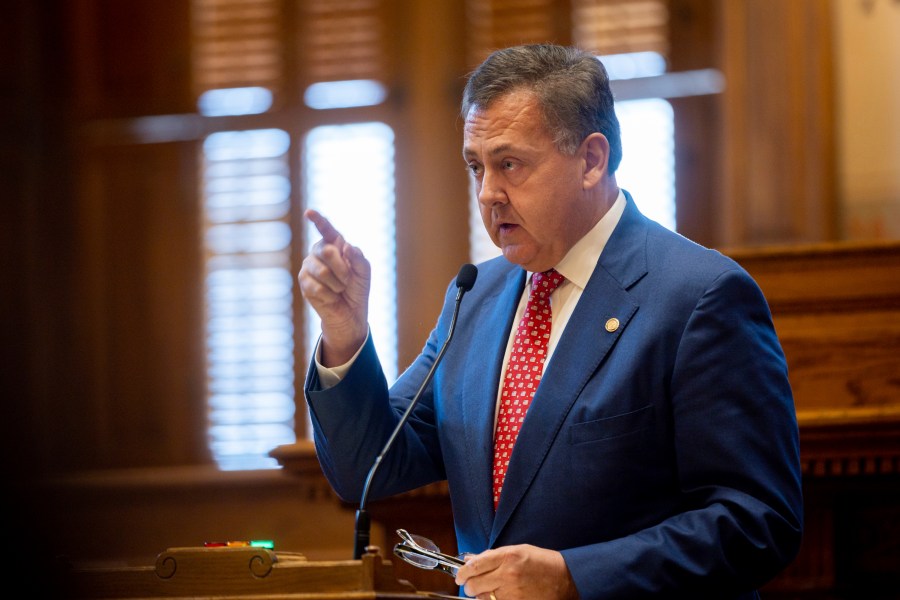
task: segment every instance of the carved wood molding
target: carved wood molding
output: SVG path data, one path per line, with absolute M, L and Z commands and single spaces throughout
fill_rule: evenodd
M 858 419 L 850 415 L 840 415 L 830 419 L 821 415 L 807 415 L 799 414 L 802 470 L 805 477 L 854 476 L 900 474 L 900 419 L 895 415 L 888 418 Z
M 817 314 L 840 311 L 863 312 L 886 310 L 900 313 L 900 242 L 862 243 L 841 243 L 731 250 L 724 252 L 742 265 L 754 278 L 763 290 L 775 317 L 800 313 Z
M 813 477 L 894 474 L 900 472 L 900 242 L 822 244 L 793 247 L 747 249 L 727 252 L 757 280 L 767 299 L 787 359 L 800 429 L 801 455 L 804 476 Z

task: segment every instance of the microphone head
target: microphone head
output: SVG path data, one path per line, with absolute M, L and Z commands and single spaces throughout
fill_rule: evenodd
M 473 287 L 477 276 L 477 268 L 471 264 L 464 264 L 459 271 L 456 282 L 457 287 L 462 289 L 462 291 L 467 292 Z

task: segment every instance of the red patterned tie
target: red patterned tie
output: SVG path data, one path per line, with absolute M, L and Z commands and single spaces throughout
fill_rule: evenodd
M 552 316 L 549 297 L 565 278 L 553 269 L 542 273 L 535 273 L 532 278 L 532 286 L 526 306 L 516 332 L 502 388 L 495 438 L 493 476 L 493 500 L 495 510 L 498 504 L 512 450 L 529 405 L 540 381 L 550 334 Z

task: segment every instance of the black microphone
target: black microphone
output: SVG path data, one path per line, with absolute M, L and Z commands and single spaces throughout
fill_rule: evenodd
M 420 387 L 416 393 L 370 469 L 365 482 L 360 502 L 359 508 L 356 513 L 354 551 L 354 559 L 360 559 L 369 543 L 370 539 L 370 518 L 365 506 L 371 482 L 384 457 L 390 449 L 399 433 L 407 421 L 426 387 L 430 382 L 437 367 L 444 355 L 453 335 L 462 297 L 467 292 L 473 287 L 477 276 L 477 268 L 471 264 L 464 264 L 460 269 L 456 279 L 456 283 L 458 290 L 447 338 Z

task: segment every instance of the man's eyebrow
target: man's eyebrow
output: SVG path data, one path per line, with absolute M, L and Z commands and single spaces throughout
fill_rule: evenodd
M 513 146 L 509 143 L 504 143 L 490 149 L 488 154 L 491 156 L 495 156 L 506 152 L 510 150 Z M 478 154 L 474 150 L 467 148 L 463 148 L 463 157 L 467 158 L 476 156 Z
M 506 152 L 512 148 L 512 145 L 508 143 L 504 143 L 491 149 L 490 153 L 492 156 Z

